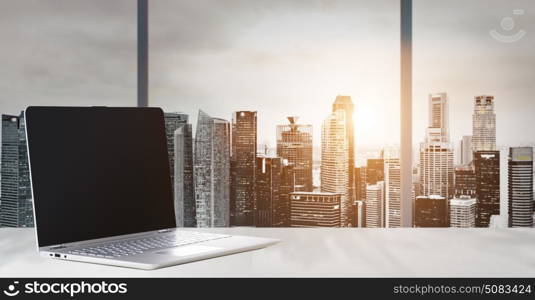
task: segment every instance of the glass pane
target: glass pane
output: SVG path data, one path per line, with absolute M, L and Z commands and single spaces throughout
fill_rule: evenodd
M 104 0 L 88 1 L 81 0 L 67 1 L 43 1 L 21 0 L 19 1 L 1 1 L 0 6 L 0 35 L 2 42 L 0 49 L 0 88 L 3 94 L 0 100 L 0 106 L 3 113 L 17 114 L 28 105 L 114 105 L 131 106 L 136 104 L 136 56 L 137 52 L 136 33 L 137 23 L 136 5 L 129 0 L 109 1 Z
M 212 178 L 231 192 L 216 201 L 229 202 L 230 220 L 222 225 L 274 226 L 355 226 L 357 210 L 356 200 L 366 201 L 367 183 L 376 202 L 368 208 L 376 214 L 366 214 L 375 227 L 384 227 L 387 220 L 384 188 L 376 183 L 384 181 L 384 158 L 392 158 L 392 169 L 400 170 L 396 163 L 399 141 L 399 2 L 390 1 L 154 1 L 150 3 L 150 85 L 149 89 L 151 105 L 163 107 L 166 112 L 180 112 L 189 117 L 188 121 L 172 121 L 179 114 L 168 114 L 169 149 L 173 148 L 173 133 L 180 122 L 190 123 L 193 149 L 191 170 L 196 191 L 174 193 L 177 204 L 196 208 L 196 212 L 179 212 L 197 217 L 197 226 L 209 226 L 218 222 L 217 216 L 209 216 Z M 218 153 L 227 147 L 217 149 L 198 138 L 213 129 L 205 121 L 206 116 L 226 123 L 230 132 L 228 160 L 231 174 L 202 173 L 209 167 L 201 162 L 208 147 L 209 153 Z M 327 222 L 307 217 L 315 211 L 310 206 L 321 204 L 326 209 L 342 212 L 323 216 Z M 356 176 L 368 163 L 368 159 L 373 159 L 370 180 Z M 341 194 L 340 200 L 329 194 L 302 194 L 328 192 Z M 393 216 L 399 218 L 399 209 L 392 205 Z M 266 174 L 274 175 L 279 182 L 272 182 Z M 290 220 L 293 212 L 295 223 Z
M 0 226 L 19 227 L 33 226 L 33 219 L 30 182 L 26 150 L 26 142 L 22 111 L 28 106 L 34 105 L 51 106 L 130 106 L 136 105 L 136 55 L 137 51 L 136 34 L 137 15 L 135 2 L 127 0 L 112 1 L 100 0 L 92 1 L 78 0 L 62 1 L 40 0 L 0 1 L 0 37 L 2 41 L 0 49 L 0 111 L 2 115 L 2 128 L 1 183 Z
M 534 98 L 535 62 L 533 54 L 535 43 L 534 31 L 535 2 L 531 1 L 432 1 L 414 0 L 414 32 L 413 57 L 414 61 L 413 130 L 415 145 L 416 172 L 415 226 L 485 227 L 533 226 L 533 186 L 532 147 L 535 140 L 535 133 L 530 129 L 535 109 Z

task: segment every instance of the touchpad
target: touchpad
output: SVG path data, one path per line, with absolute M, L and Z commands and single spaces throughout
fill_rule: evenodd
M 179 256 L 185 256 L 194 255 L 217 250 L 221 249 L 223 248 L 217 247 L 208 246 L 196 245 L 193 245 L 189 246 L 185 246 L 169 249 L 164 251 L 156 252 L 157 254 L 161 254 Z

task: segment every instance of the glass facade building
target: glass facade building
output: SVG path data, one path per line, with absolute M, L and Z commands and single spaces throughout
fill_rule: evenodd
M 351 216 L 351 211 L 353 203 L 350 197 L 348 185 L 349 181 L 349 151 L 348 153 L 349 142 L 346 129 L 347 124 L 345 118 L 345 110 L 338 110 L 331 114 L 328 118 L 324 120 L 322 128 L 321 153 L 321 170 L 320 174 L 321 188 L 321 192 L 336 193 L 341 195 L 341 223 L 343 227 L 350 226 Z
M 477 200 L 476 221 L 476 227 L 489 227 L 491 215 L 500 215 L 500 151 L 476 151 L 474 154 L 474 163 L 476 182 L 476 196 Z
M 354 127 L 353 115 L 354 113 L 354 105 L 350 96 L 338 95 L 335 100 L 332 106 L 332 112 L 334 113 L 339 110 L 345 111 L 345 129 L 347 142 L 348 172 L 347 179 L 348 177 L 348 187 L 347 196 L 350 203 L 353 203 L 355 199 L 354 184 L 355 154 Z
M 230 224 L 230 127 L 229 122 L 223 119 L 215 118 L 211 117 L 203 111 L 199 111 L 195 138 L 194 167 L 194 178 L 196 210 L 197 227 L 228 227 Z
M 467 195 L 462 195 L 450 200 L 450 227 L 463 228 L 470 228 L 475 227 L 476 211 L 476 199 L 471 197 Z
M 1 161 L 1 187 L 0 210 L 0 227 L 34 227 L 32 196 L 27 152 L 27 148 L 24 116 L 24 112 L 21 112 L 20 116 L 2 115 L 2 138 Z
M 255 209 L 256 213 L 255 224 L 258 227 L 284 227 L 288 226 L 289 202 L 288 183 L 284 181 L 289 177 L 284 173 L 288 171 L 284 165 L 284 160 L 279 157 L 256 157 L 256 189 L 255 198 L 256 204 Z
M 313 189 L 313 157 L 312 134 L 312 125 L 297 124 L 298 117 L 293 116 L 287 118 L 290 123 L 289 125 L 277 125 L 277 156 L 287 160 L 289 164 L 293 166 L 295 174 L 295 191 L 304 191 L 311 192 Z
M 231 166 L 231 195 L 230 210 L 231 218 L 230 222 L 232 226 L 253 226 L 255 221 L 254 215 L 255 175 L 256 177 L 255 166 L 255 160 L 257 152 L 257 111 L 238 111 L 233 113 L 232 121 Z
M 400 167 L 400 160 L 396 158 L 385 159 L 385 226 L 389 228 L 394 228 L 401 227 L 401 197 L 400 190 L 401 186 Z
M 448 201 L 445 197 L 437 195 L 433 195 L 429 196 L 422 196 L 416 197 L 415 202 L 414 227 L 449 227 L 449 218 Z
M 341 214 L 340 207 L 341 195 L 335 193 L 313 192 L 294 192 L 290 194 L 290 219 L 291 227 L 341 227 L 340 212 Z
M 475 170 L 473 164 L 466 165 L 456 166 L 454 170 L 455 188 L 454 193 L 455 197 L 459 197 L 463 195 L 469 196 L 475 198 L 476 196 L 476 181 Z
M 473 129 L 472 144 L 473 151 L 481 151 L 490 150 L 488 151 L 496 150 L 496 116 L 494 110 L 494 97 L 487 95 L 482 95 L 474 97 Z
M 509 214 L 508 218 L 509 227 L 533 227 L 534 198 L 533 197 L 533 147 L 515 147 L 510 148 L 508 173 L 509 189 L 509 197 L 508 202 Z
M 366 227 L 371 228 L 381 228 L 385 227 L 385 214 L 384 191 L 384 181 L 380 181 L 375 184 L 367 186 L 367 194 L 365 203 L 366 215 Z
M 174 200 L 175 215 L 177 227 L 196 227 L 196 222 L 195 203 L 193 181 L 193 149 L 192 126 L 188 122 L 188 115 L 181 113 L 165 113 L 164 115 L 169 159 Z

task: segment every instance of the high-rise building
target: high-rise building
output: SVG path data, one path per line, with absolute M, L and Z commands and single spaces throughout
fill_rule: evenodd
M 465 165 L 456 166 L 454 170 L 455 180 L 455 189 L 454 193 L 455 197 L 459 197 L 463 195 L 468 196 L 472 198 L 476 198 L 476 187 L 477 189 L 476 180 L 475 170 L 472 162 L 471 164 Z
M 489 228 L 508 228 L 509 210 L 509 171 L 508 173 L 509 165 L 509 161 L 510 149 L 505 147 L 501 147 L 500 151 L 499 182 L 500 185 L 499 189 L 500 193 L 499 206 L 499 215 L 492 215 L 489 224 Z
M 474 97 L 473 129 L 472 144 L 473 151 L 491 151 L 496 150 L 496 116 L 494 110 L 494 96 L 484 95 Z
M 354 170 L 354 186 L 355 200 L 353 205 L 352 216 L 352 220 L 351 222 L 353 227 L 365 227 L 365 221 L 363 218 L 365 215 L 366 185 L 367 187 L 366 178 L 366 167 L 365 166 L 361 167 L 356 167 Z
M 290 221 L 291 227 L 341 227 L 341 222 L 340 218 L 341 214 L 340 208 L 341 196 L 342 195 L 334 193 L 312 192 L 294 192 L 290 194 Z
M 415 182 L 413 181 L 411 193 L 412 193 L 412 198 L 411 198 L 414 204 L 414 202 L 416 197 L 421 196 L 422 196 L 422 191 L 421 184 L 419 182 Z
M 454 180 L 453 157 L 453 153 L 448 144 L 442 143 L 422 143 L 420 150 L 420 179 L 423 195 L 440 195 L 448 199 L 453 197 L 454 191 Z
M 366 227 L 371 228 L 380 228 L 384 227 L 384 189 L 384 181 L 380 181 L 375 184 L 367 186 L 367 195 L 365 204 L 366 210 Z
M 401 182 L 400 173 L 400 162 L 399 158 L 391 158 L 385 160 L 385 164 L 384 168 L 385 172 L 384 178 L 385 182 L 385 226 L 388 228 L 394 228 L 401 227 L 401 201 L 400 186 Z
M 365 201 L 363 200 L 356 200 L 354 205 L 355 213 L 354 212 L 355 218 L 353 222 L 354 226 L 355 227 L 362 228 L 366 227 L 366 210 Z
M 476 211 L 476 199 L 470 196 L 466 195 L 461 195 L 461 196 L 454 198 L 450 200 L 450 227 L 465 228 L 470 228 L 475 227 Z
M 449 227 L 448 205 L 448 201 L 445 197 L 437 195 L 431 195 L 429 196 L 422 196 L 416 197 L 415 204 L 414 227 Z
M 291 124 L 277 126 L 277 156 L 287 160 L 289 165 L 293 166 L 295 174 L 295 191 L 306 191 L 311 192 L 313 189 L 313 158 L 312 135 L 312 125 L 297 124 L 298 117 L 293 116 L 287 118 Z
M 534 198 L 533 197 L 533 147 L 514 147 L 510 148 L 508 172 L 509 184 L 509 200 L 508 204 L 509 208 L 509 227 L 533 227 Z
M 355 196 L 356 200 L 365 200 L 366 198 L 366 191 L 367 181 L 366 177 L 367 171 L 365 166 L 361 166 L 363 167 L 359 167 L 355 168 L 354 174 L 355 178 L 354 180 L 355 184 Z
M 412 177 L 412 200 L 414 204 L 415 199 L 417 196 L 421 196 L 423 195 L 423 191 L 422 186 L 420 180 L 420 173 L 419 175 L 420 170 L 420 166 L 418 165 L 413 168 Z
M 255 210 L 256 211 L 255 224 L 258 227 L 284 227 L 286 215 L 289 207 L 289 199 L 282 192 L 283 169 L 284 169 L 283 159 L 279 157 L 256 157 L 256 188 L 255 197 L 256 201 Z
M 255 160 L 257 152 L 257 111 L 238 111 L 233 113 L 232 123 L 231 178 L 231 201 L 230 205 L 231 209 L 231 225 L 236 226 L 253 226 L 255 221 L 254 217 L 255 173 Z
M 332 112 L 335 113 L 340 110 L 345 111 L 345 127 L 347 143 L 348 161 L 348 187 L 347 196 L 350 203 L 351 203 L 355 200 L 354 183 L 354 173 L 353 175 L 355 164 L 355 151 L 354 132 L 353 115 L 354 109 L 354 105 L 350 96 L 346 96 L 338 95 L 335 100 L 332 106 Z
M 1 160 L 1 187 L 0 210 L 0 227 L 34 227 L 32 197 L 28 160 L 24 116 L 24 112 L 21 112 L 20 116 L 2 115 L 2 137 Z
M 473 152 L 472 147 L 473 149 L 472 142 L 472 136 L 463 136 L 461 141 L 460 150 L 460 159 L 461 165 L 467 165 L 472 162 L 473 158 Z
M 289 165 L 286 159 L 283 159 L 283 164 L 281 178 L 279 210 L 276 216 L 275 216 L 277 220 L 276 224 L 282 224 L 279 226 L 286 227 L 290 227 L 290 193 L 294 192 L 295 182 L 294 165 Z
M 367 161 L 366 172 L 366 183 L 369 185 L 373 185 L 377 183 L 379 181 L 384 181 L 385 163 L 384 159 L 382 158 L 378 158 L 380 159 L 368 159 Z
M 196 227 L 196 207 L 193 174 L 193 149 L 192 129 L 191 124 L 185 123 L 181 123 L 174 132 L 174 183 L 174 200 L 175 214 L 177 227 Z
M 211 117 L 203 111 L 199 111 L 195 138 L 194 167 L 195 190 L 197 225 L 199 227 L 228 227 L 230 224 L 229 208 L 230 196 L 230 129 L 229 122 L 223 119 L 215 118 Z
M 174 175 L 175 164 L 175 132 L 178 127 L 188 123 L 188 115 L 183 113 L 169 112 L 165 112 L 164 117 L 167 143 L 168 161 L 169 159 L 171 182 L 175 183 L 174 182 L 175 173 Z M 173 191 L 175 186 L 172 186 Z
M 439 195 L 449 199 L 453 197 L 454 187 L 453 152 L 449 141 L 448 100 L 447 93 L 429 94 L 429 124 L 427 128 L 425 142 L 421 143 L 420 148 L 420 181 L 423 195 Z
M 195 206 L 193 182 L 193 173 L 192 128 L 188 121 L 188 114 L 180 113 L 170 112 L 172 113 L 164 113 L 165 126 L 167 141 L 167 147 L 169 160 L 174 201 L 175 214 L 177 227 L 196 227 L 195 212 Z
M 449 143 L 449 110 L 448 97 L 446 93 L 437 93 L 435 94 L 430 94 L 428 100 L 428 116 L 429 120 L 428 131 L 428 141 L 431 142 L 445 143 Z
M 341 221 L 342 227 L 350 226 L 352 201 L 350 201 L 348 184 L 349 180 L 349 154 L 348 150 L 349 144 L 347 137 L 345 114 L 345 110 L 337 110 L 324 120 L 322 127 L 322 135 L 321 170 L 320 175 L 321 187 L 321 191 L 325 192 L 341 194 Z
M 500 215 L 500 151 L 476 151 L 474 154 L 474 163 L 476 182 L 476 196 L 477 200 L 476 217 L 476 227 L 488 227 L 490 222 L 491 215 Z

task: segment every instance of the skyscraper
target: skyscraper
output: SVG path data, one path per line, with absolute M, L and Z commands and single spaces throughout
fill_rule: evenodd
M 368 159 L 367 161 L 366 172 L 366 183 L 370 185 L 374 185 L 375 184 L 379 181 L 384 181 L 385 171 L 385 163 L 384 158 L 380 158 L 378 159 Z
M 230 223 L 229 209 L 230 195 L 230 129 L 229 122 L 225 120 L 211 117 L 203 111 L 199 111 L 195 140 L 194 165 L 194 174 L 196 207 L 197 227 L 228 227 Z
M 428 131 L 428 142 L 436 142 L 449 143 L 449 110 L 448 97 L 446 93 L 437 93 L 435 94 L 430 94 L 428 100 L 428 118 L 429 123 L 428 128 L 432 129 Z
M 355 203 L 355 214 L 354 227 L 362 228 L 366 227 L 366 208 L 365 201 L 363 200 L 356 200 Z
M 175 144 L 174 146 L 175 139 L 175 132 L 179 126 L 182 126 L 183 124 L 187 124 L 188 120 L 188 115 L 181 113 L 171 112 L 169 113 L 164 113 L 165 128 L 166 132 L 167 144 L 168 158 L 170 166 L 171 174 L 170 173 L 171 178 L 171 182 L 175 183 L 174 182 L 174 178 L 175 174 L 174 175 L 175 163 Z M 174 189 L 174 186 L 171 187 Z
M 282 158 L 278 157 L 256 157 L 256 190 L 255 197 L 256 201 L 255 212 L 256 210 L 255 225 L 258 227 L 281 227 L 285 225 L 284 219 L 289 205 L 289 198 L 284 197 L 282 190 L 283 169 L 284 167 Z
M 423 195 L 440 195 L 449 199 L 449 198 L 453 197 L 454 191 L 453 153 L 451 149 L 447 144 L 441 143 L 422 143 L 420 150 L 420 177 Z
M 291 227 L 341 227 L 340 217 L 341 215 L 340 207 L 341 195 L 336 193 L 304 192 L 294 192 L 290 194 L 290 218 Z
M 330 114 L 324 121 L 322 127 L 322 134 L 321 171 L 320 175 L 321 187 L 321 191 L 325 192 L 341 194 L 341 221 L 342 227 L 346 227 L 350 225 L 351 213 L 351 207 L 353 203 L 350 198 L 348 185 L 349 181 L 349 154 L 348 149 L 349 145 L 349 141 L 347 137 L 345 114 L 345 110 L 338 110 Z
M 515 147 L 510 148 L 508 172 L 509 182 L 509 200 L 508 204 L 509 208 L 509 227 L 533 227 L 534 198 L 533 197 L 533 151 L 532 147 Z
M 354 174 L 355 178 L 354 182 L 355 184 L 355 199 L 358 200 L 365 200 L 366 198 L 366 193 L 367 177 L 366 179 L 367 170 L 366 166 L 362 166 L 362 167 L 355 168 Z
M 471 164 L 465 165 L 456 166 L 454 171 L 455 179 L 455 189 L 454 193 L 455 197 L 459 197 L 465 195 L 475 198 L 476 196 L 476 187 L 477 189 L 476 180 L 476 176 L 474 167 L 472 162 Z
M 174 137 L 174 153 L 175 157 L 174 160 L 175 164 L 174 169 L 174 200 L 175 214 L 177 227 L 196 227 L 196 206 L 194 194 L 193 165 L 193 144 L 191 124 L 182 124 L 175 130 Z
M 476 205 L 476 199 L 471 197 L 467 195 L 461 195 L 460 197 L 456 198 L 450 200 L 450 227 L 463 228 L 470 228 L 475 227 Z
M 375 184 L 367 186 L 367 194 L 365 203 L 366 211 L 366 227 L 371 228 L 380 228 L 384 227 L 384 182 L 380 181 Z
M 283 159 L 282 171 L 281 178 L 279 209 L 275 218 L 277 220 L 275 223 L 283 227 L 290 227 L 290 193 L 294 192 L 295 180 L 294 167 L 293 165 L 289 165 L 286 159 Z
M 366 181 L 366 166 L 354 168 L 354 188 L 355 200 L 353 203 L 352 217 L 352 222 L 351 222 L 354 227 L 365 227 L 365 211 L 366 189 L 367 184 Z
M 166 113 L 164 114 L 169 160 L 171 173 L 172 189 L 173 187 L 175 215 L 177 227 L 196 227 L 195 203 L 193 183 L 193 149 L 192 128 L 188 121 L 188 115 L 181 113 Z
M 453 197 L 454 188 L 453 157 L 453 153 L 451 145 L 449 142 L 448 113 L 448 99 L 445 93 L 433 94 L 429 96 L 429 125 L 427 129 L 425 142 L 421 143 L 420 148 L 420 179 L 422 187 L 422 192 L 424 196 L 435 195 L 440 195 L 448 199 Z
M 496 116 L 494 110 L 494 96 L 484 95 L 474 97 L 473 129 L 472 146 L 474 151 L 483 151 L 487 150 L 491 151 L 496 150 Z
M 414 227 L 448 227 L 449 220 L 448 207 L 448 201 L 445 197 L 437 195 L 432 195 L 430 196 L 422 196 L 416 197 L 415 204 Z
M 232 140 L 231 163 L 231 201 L 230 205 L 231 209 L 231 225 L 236 226 L 254 226 L 255 166 L 255 161 L 257 150 L 257 111 L 238 111 L 233 113 L 232 124 Z
M 423 194 L 423 190 L 422 185 L 420 181 L 420 173 L 421 169 L 419 165 L 413 168 L 412 177 L 412 200 L 414 204 L 415 198 L 415 197 L 424 195 Z
M 473 158 L 473 155 L 472 136 L 463 136 L 461 142 L 460 152 L 461 158 L 460 156 L 461 165 L 466 165 L 472 162 Z
M 298 117 L 293 116 L 287 118 L 291 124 L 277 126 L 277 156 L 287 160 L 289 165 L 293 166 L 295 174 L 295 191 L 307 191 L 311 192 L 313 188 L 313 158 L 312 153 L 313 149 L 312 144 L 312 125 L 307 125 L 297 124 Z
M 476 227 L 488 227 L 490 222 L 491 215 L 500 215 L 500 151 L 476 151 L 474 154 L 474 163 L 476 179 L 476 196 L 477 200 L 476 219 Z
M 399 158 L 391 158 L 385 160 L 385 168 L 384 166 L 385 173 L 384 177 L 385 183 L 385 226 L 388 228 L 394 228 L 401 227 L 401 214 L 400 175 L 400 162 Z
M 27 151 L 24 116 L 24 112 L 21 112 L 20 116 L 2 115 L 2 138 L 1 161 L 1 189 L 0 212 L 0 227 L 34 227 L 32 198 Z
M 343 110 L 345 113 L 345 125 L 346 137 L 348 145 L 348 150 L 347 148 L 348 156 L 348 189 L 347 196 L 351 204 L 355 200 L 354 185 L 354 177 L 355 157 L 354 128 L 353 119 L 354 105 L 350 96 L 346 96 L 338 95 L 335 100 L 332 106 L 332 112 L 334 113 L 339 110 Z

